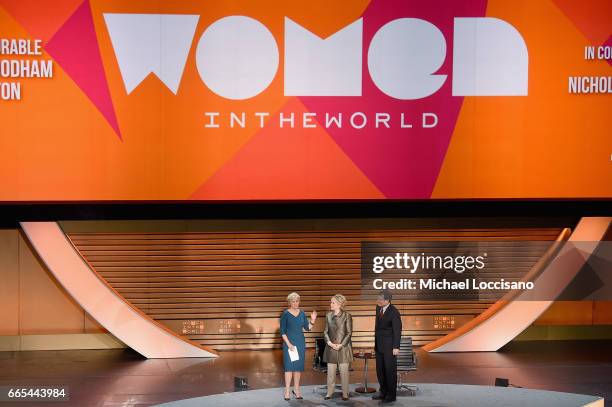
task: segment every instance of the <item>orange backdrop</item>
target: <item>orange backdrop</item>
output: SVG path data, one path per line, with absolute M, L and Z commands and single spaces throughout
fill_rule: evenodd
M 277 112 L 308 112 L 311 101 L 283 95 L 283 55 L 284 17 L 288 17 L 324 39 L 363 16 L 365 26 L 377 16 L 391 13 L 395 18 L 410 17 L 410 11 L 394 11 L 392 2 L 368 1 L 183 1 L 179 2 L 100 0 L 0 0 L 0 38 L 43 39 L 44 56 L 54 60 L 54 78 L 22 79 L 22 99 L 17 101 L 0 101 L 0 201 L 69 200 L 310 199 L 612 197 L 612 122 L 610 94 L 580 95 L 567 93 L 568 76 L 609 76 L 612 68 L 609 60 L 584 60 L 584 46 L 610 44 L 612 12 L 611 1 L 494 0 L 482 1 L 484 16 L 501 18 L 514 26 L 524 38 L 529 52 L 529 95 L 517 97 L 464 97 L 438 164 L 426 168 L 435 175 L 427 185 L 402 187 L 419 183 L 419 170 L 381 174 L 386 160 L 370 166 L 354 158 L 350 149 L 326 129 L 281 129 L 275 121 Z M 228 15 L 247 15 L 263 23 L 276 39 L 280 55 L 278 71 L 268 89 L 247 100 L 230 100 L 217 96 L 200 80 L 195 61 L 195 47 L 204 30 L 217 20 Z M 177 94 L 173 94 L 155 75 L 150 75 L 128 96 L 102 13 L 146 13 L 195 14 L 200 16 Z M 111 110 L 105 115 L 76 73 L 66 52 L 80 53 L 77 31 L 90 23 L 98 43 L 78 57 L 89 64 L 96 63 L 88 55 L 99 56 L 102 66 L 101 82 L 107 86 Z M 205 129 L 206 112 L 272 112 L 268 125 L 262 130 L 253 119 L 244 128 Z M 443 67 L 451 82 L 452 39 L 447 36 L 448 60 Z M 372 138 L 374 147 L 385 149 L 385 138 Z M 453 98 L 445 86 L 436 98 Z M 470 15 L 468 0 L 459 15 Z M 15 78 L 0 78 L 0 82 L 12 82 Z M 393 165 L 402 168 L 399 155 Z M 408 108 L 418 102 L 402 101 Z M 3 60 L 20 57 L 0 55 Z

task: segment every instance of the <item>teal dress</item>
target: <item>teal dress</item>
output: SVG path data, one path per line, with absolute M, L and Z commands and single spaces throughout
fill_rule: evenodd
M 292 362 L 289 356 L 287 344 L 283 341 L 283 355 L 284 371 L 296 371 L 300 372 L 304 371 L 305 347 L 305 339 L 303 330 L 309 330 L 309 322 L 304 312 L 301 309 L 297 316 L 293 316 L 288 310 L 284 310 L 280 320 L 280 335 L 286 335 L 290 343 L 297 347 L 300 359 Z

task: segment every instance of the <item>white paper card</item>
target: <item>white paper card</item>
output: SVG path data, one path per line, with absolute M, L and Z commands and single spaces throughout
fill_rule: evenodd
M 299 360 L 299 354 L 298 350 L 296 346 L 294 346 L 294 350 L 292 351 L 289 347 L 288 352 L 289 356 L 292 363 L 293 362 Z

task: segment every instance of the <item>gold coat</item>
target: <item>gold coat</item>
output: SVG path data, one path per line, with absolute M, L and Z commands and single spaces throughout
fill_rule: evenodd
M 353 358 L 351 343 L 352 327 L 352 315 L 342 309 L 338 315 L 334 315 L 333 311 L 328 312 L 326 316 L 326 324 L 324 332 L 324 337 L 326 345 L 323 355 L 323 361 L 334 364 L 341 363 L 348 363 L 352 362 Z M 335 344 L 342 344 L 341 348 L 337 351 L 327 345 L 330 341 Z

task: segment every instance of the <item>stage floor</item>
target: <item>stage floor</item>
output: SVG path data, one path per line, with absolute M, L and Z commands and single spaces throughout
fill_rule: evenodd
M 250 390 L 283 387 L 282 354 L 278 351 L 245 351 L 223 352 L 220 358 L 208 360 L 191 359 L 147 360 L 130 350 L 88 350 L 84 351 L 50 351 L 0 352 L 0 386 L 13 385 L 67 385 L 70 389 L 70 401 L 57 404 L 63 406 L 148 406 L 173 401 L 233 391 L 234 375 L 248 376 Z M 495 377 L 509 378 L 512 384 L 528 388 L 599 396 L 606 398 L 606 406 L 612 407 L 612 341 L 553 341 L 549 342 L 522 342 L 512 343 L 499 352 L 434 354 L 419 351 L 419 369 L 408 377 L 411 383 L 442 383 L 480 385 L 493 385 Z M 304 385 L 316 385 L 325 383 L 325 373 L 306 368 L 302 381 Z M 351 383 L 360 383 L 363 379 L 363 361 L 355 361 L 351 375 Z M 370 364 L 369 379 L 370 383 L 376 383 L 374 364 Z M 20 402 L 20 406 L 37 405 L 33 403 Z M 307 352 L 307 359 L 311 360 L 313 352 Z

